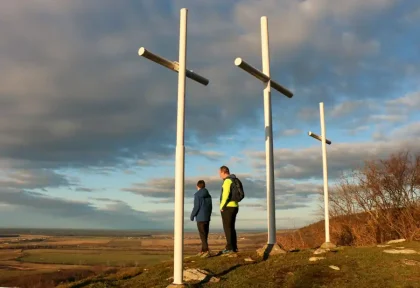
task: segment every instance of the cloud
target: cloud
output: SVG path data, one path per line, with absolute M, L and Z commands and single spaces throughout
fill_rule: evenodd
M 409 12 L 404 16 L 404 20 L 410 23 L 415 23 L 415 22 L 420 20 L 420 6 L 416 8 Z
M 291 210 L 299 208 L 307 208 L 313 200 L 312 196 L 318 195 L 320 190 L 320 186 L 311 184 L 296 185 L 299 186 L 304 186 L 306 185 L 311 186 L 308 191 L 300 190 L 289 190 L 283 191 L 281 186 L 277 182 L 276 189 L 276 195 L 275 206 L 276 210 Z M 248 208 L 254 211 L 267 211 L 267 204 L 259 199 L 256 201 L 249 202 L 245 201 L 239 206 L 242 208 Z M 293 192 L 297 192 L 299 194 L 293 194 Z M 280 190 L 283 193 L 279 193 Z
M 136 183 L 129 187 L 121 190 L 146 197 L 157 198 L 159 203 L 173 203 L 174 193 L 174 178 L 166 177 L 161 178 L 154 178 L 142 183 Z M 311 201 L 308 197 L 319 193 L 319 186 L 310 182 L 299 182 L 280 180 L 275 182 L 275 192 L 279 200 L 282 199 L 280 203 L 279 209 L 290 207 L 296 202 L 296 198 L 290 198 L 289 195 L 293 195 L 293 197 L 300 197 L 298 200 Z M 256 205 L 255 199 L 265 199 L 266 195 L 265 182 L 265 177 L 257 178 L 250 178 L 252 175 L 240 174 L 236 174 L 241 180 L 243 184 L 246 197 L 249 201 L 244 201 L 244 207 L 250 207 L 249 204 Z M 219 201 L 222 181 L 217 177 L 213 176 L 203 176 L 199 177 L 186 177 L 185 182 L 185 197 L 191 199 L 196 190 L 196 185 L 197 179 L 205 179 L 206 186 L 213 198 L 213 201 Z M 290 206 L 280 206 L 286 203 Z
M 332 117 L 341 117 L 346 116 L 355 112 L 358 108 L 362 107 L 367 104 L 372 104 L 367 101 L 360 100 L 358 101 L 348 101 L 340 103 L 334 107 L 330 113 Z
M 392 141 L 390 140 L 394 138 L 401 139 L 408 139 L 406 138 L 412 139 L 416 139 L 420 138 L 420 122 L 414 122 L 409 124 L 408 124 L 393 132 L 388 139 L 388 141 Z
M 299 129 L 287 129 L 280 131 L 279 135 L 280 134 L 282 136 L 294 136 L 299 134 L 303 132 Z
M 406 122 L 417 109 L 416 94 L 408 94 L 396 100 L 401 91 L 417 91 L 420 73 L 417 48 L 420 43 L 418 32 L 417 1 L 378 0 L 368 1 L 359 0 L 340 2 L 332 0 L 276 1 L 272 0 L 208 1 L 129 1 L 122 3 L 108 0 L 40 1 L 21 0 L 0 2 L 0 63 L 2 70 L 0 77 L 0 167 L 6 172 L 0 181 L 8 192 L 9 199 L 17 202 L 43 199 L 52 205 L 57 201 L 66 207 L 89 214 L 97 225 L 105 225 L 111 214 L 119 221 L 109 221 L 120 228 L 120 222 L 135 227 L 149 216 L 122 203 L 93 200 L 105 203 L 105 210 L 99 210 L 91 203 L 68 203 L 63 199 L 33 193 L 47 189 L 50 195 L 62 187 L 88 192 L 93 189 L 62 173 L 71 170 L 86 177 L 95 174 L 106 177 L 119 171 L 125 171 L 124 178 L 136 172 L 139 177 L 147 177 L 148 168 L 155 170 L 167 165 L 173 165 L 177 106 L 175 73 L 137 56 L 137 50 L 141 45 L 169 59 L 177 59 L 179 8 L 189 7 L 188 67 L 210 79 L 210 85 L 205 87 L 187 79 L 185 142 L 189 155 L 215 161 L 224 156 L 216 147 L 220 144 L 245 147 L 255 138 L 252 131 L 262 128 L 262 84 L 235 68 L 232 61 L 239 56 L 257 67 L 261 64 L 260 16 L 269 16 L 270 38 L 271 76 L 293 91 L 296 95 L 291 99 L 272 96 L 272 111 L 281 132 L 291 137 L 300 130 L 316 130 L 307 124 L 315 123 L 319 130 L 319 101 L 325 103 L 328 132 L 338 127 L 354 134 L 366 130 L 369 125 L 380 126 L 375 142 L 337 143 L 328 148 L 331 178 L 336 177 L 342 169 L 356 167 L 371 155 L 385 155 L 399 147 L 414 148 L 417 132 L 415 125 L 392 133 L 402 138 L 392 142 L 388 127 Z M 285 198 L 284 208 L 308 202 L 315 191 L 309 184 L 289 180 L 321 177 L 320 147 L 276 151 L 277 195 L 299 194 L 302 199 Z M 167 202 L 174 198 L 173 178 L 166 177 L 139 181 L 123 190 Z M 250 199 L 264 199 L 266 178 L 245 172 L 243 176 Z M 203 175 L 216 198 L 220 190 L 220 179 Z M 248 159 L 234 155 L 227 162 L 245 167 Z M 192 193 L 198 178 L 188 176 L 186 181 L 187 193 Z M 42 216 L 40 207 L 31 210 L 42 223 L 48 218 Z M 25 216 L 24 205 L 10 204 Z M 257 162 L 263 161 L 263 154 L 256 152 Z M 257 173 L 263 171 L 260 163 L 256 163 Z M 98 220 L 92 215 L 103 215 L 105 220 Z M 242 132 L 246 137 L 238 139 Z
M 135 183 L 130 187 L 121 189 L 122 191 L 129 192 L 147 197 L 160 198 L 173 198 L 175 189 L 174 184 L 174 177 L 163 177 L 161 178 L 153 178 L 149 179 L 145 182 Z M 202 175 L 197 177 L 186 177 L 185 182 L 185 195 L 193 195 L 196 189 L 197 180 L 204 179 L 206 186 L 213 198 L 217 198 L 221 190 L 222 181 L 219 177 Z M 256 196 L 263 186 L 263 182 L 259 180 L 255 180 L 248 178 L 252 175 L 242 174 L 237 174 L 249 192 L 249 197 Z
M 124 201 L 116 199 L 107 198 L 101 197 L 90 197 L 89 199 L 101 202 L 118 203 L 124 203 Z
M 370 126 L 364 125 L 365 126 L 360 126 L 353 129 L 347 129 L 347 132 L 348 130 L 349 135 L 354 136 L 361 132 L 369 130 Z
M 40 169 L 38 170 L 15 170 L 8 174 L 0 180 L 0 185 L 4 187 L 14 188 L 21 189 L 41 189 L 61 187 L 66 186 L 70 186 L 72 185 L 66 176 L 57 173 L 49 170 Z
M 27 191 L 19 191 L 15 189 L 0 189 L 0 203 L 8 205 L 9 213 L 19 213 L 23 210 L 23 215 L 34 215 L 48 220 L 44 222 L 37 223 L 37 227 L 60 227 L 60 223 L 71 221 L 71 227 L 88 228 L 98 228 L 109 229 L 113 228 L 122 229 L 153 229 L 156 224 L 148 215 L 148 213 L 135 210 L 126 203 L 121 201 L 114 201 L 105 208 L 101 209 L 95 208 L 93 204 L 88 202 L 66 200 L 62 198 L 48 196 L 44 194 Z M 12 217 L 13 219 L 8 218 L 7 225 L 11 226 L 29 227 L 34 220 L 31 216 L 23 221 L 22 217 Z M 159 223 L 160 228 L 165 228 L 165 223 Z M 28 222 L 28 218 L 33 220 Z
M 25 1 L 0 3 L 1 16 L 4 23 L 0 28 L 3 41 L 0 45 L 0 62 L 5 72 L 0 77 L 0 95 L 2 103 L 0 153 L 10 166 L 44 168 L 101 166 L 135 165 L 135 161 L 150 161 L 154 155 L 173 156 L 174 149 L 176 109 L 176 74 L 135 55 L 141 44 L 170 59 L 176 58 L 178 16 L 181 2 L 129 1 L 123 5 L 107 1 L 74 1 L 70 4 L 53 1 Z M 394 75 L 404 76 L 410 69 L 409 79 L 415 79 L 418 74 L 411 64 L 417 61 L 396 51 L 392 60 L 382 55 L 382 49 L 391 49 L 392 40 L 399 36 L 398 27 L 410 32 L 410 27 L 397 21 L 396 17 L 388 17 L 386 23 L 380 18 L 392 12 L 398 1 L 352 1 L 343 5 L 330 0 L 280 1 L 267 0 L 262 2 L 249 1 L 204 3 L 197 1 L 183 1 L 190 9 L 189 66 L 211 80 L 209 88 L 188 81 L 186 109 L 186 141 L 195 138 L 213 142 L 223 135 L 232 135 L 242 127 L 253 127 L 258 122 L 260 101 L 254 94 L 262 92 L 259 83 L 239 72 L 231 63 L 236 56 L 243 56 L 251 63 L 259 63 L 259 16 L 268 15 L 271 32 L 278 27 L 292 27 L 270 35 L 272 59 L 272 75 L 296 92 L 296 97 L 287 102 L 288 110 L 284 111 L 285 125 L 290 124 L 302 104 L 313 105 L 321 100 L 334 102 L 338 93 L 342 99 L 383 98 L 386 90 L 390 94 L 401 85 Z M 273 111 L 279 110 L 284 100 L 273 100 Z M 218 157 L 207 153 L 207 157 Z
M 196 149 L 191 147 L 186 147 L 186 153 L 187 155 L 196 156 L 201 156 L 206 158 L 210 160 L 220 160 L 224 155 L 224 153 L 217 151 L 213 151 L 209 150 L 205 151 Z
M 386 101 L 386 104 L 390 107 L 388 108 L 403 109 L 407 109 L 411 110 L 411 111 L 420 109 L 420 91 L 415 91 L 417 92 L 412 92 L 407 94 L 402 97 Z
M 85 187 L 79 187 L 75 189 L 75 191 L 80 192 L 93 192 L 97 190 L 95 189 Z
M 337 142 L 327 148 L 327 156 L 329 173 L 328 175 L 329 179 L 336 179 L 342 175 L 342 173 L 349 170 L 361 168 L 366 160 L 386 157 L 393 153 L 403 150 L 408 150 L 416 153 L 420 152 L 420 150 L 417 144 L 420 139 L 420 127 L 419 123 L 414 123 L 397 129 L 387 136 L 385 140 L 380 140 L 384 137 L 376 137 L 379 141 L 369 142 L 341 143 Z M 277 179 L 318 179 L 322 178 L 322 171 L 321 146 L 314 146 L 309 148 L 295 149 L 275 149 L 274 153 L 275 169 L 275 175 Z M 254 165 L 259 172 L 265 169 L 265 152 L 248 152 L 249 159 L 254 159 Z

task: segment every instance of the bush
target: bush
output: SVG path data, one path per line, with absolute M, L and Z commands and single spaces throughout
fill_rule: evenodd
M 420 155 L 414 155 L 407 152 L 392 155 L 386 160 L 367 161 L 364 168 L 353 172 L 347 178 L 343 177 L 330 194 L 330 216 L 342 218 L 341 225 L 347 227 L 348 233 L 352 235 L 353 241 L 358 242 L 367 237 L 370 242 L 378 243 L 397 238 L 404 238 L 410 240 L 419 239 L 420 235 Z
M 398 238 L 404 238 L 410 240 L 420 240 L 420 154 L 415 155 L 408 152 L 403 152 L 391 155 L 388 159 L 365 161 L 365 167 L 343 176 L 339 182 L 329 193 L 330 221 L 330 233 L 331 241 L 340 245 L 353 245 L 358 246 L 375 244 Z M 325 240 L 324 220 L 308 226 L 292 234 L 279 236 L 278 241 L 286 247 L 293 248 L 304 248 L 320 246 Z

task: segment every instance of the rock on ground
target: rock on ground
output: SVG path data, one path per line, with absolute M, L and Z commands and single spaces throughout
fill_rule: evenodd
M 329 250 L 327 249 L 320 248 L 316 250 L 315 250 L 313 254 L 315 254 L 315 255 L 327 253 Z
M 257 250 L 257 254 L 261 257 L 262 257 L 266 254 L 271 255 L 278 255 L 288 253 L 277 244 L 266 244 L 265 246 Z
M 393 249 L 388 249 L 390 250 L 386 250 L 382 251 L 385 253 L 394 254 L 417 254 L 418 252 L 414 250 L 410 249 L 403 249 L 399 250 Z
M 308 261 L 313 262 L 326 259 L 325 257 L 312 257 L 308 259 L 310 260 Z
M 184 281 L 188 282 L 189 281 L 203 281 L 205 278 L 209 276 L 209 273 L 207 271 L 200 269 L 188 269 L 184 271 Z
M 212 276 L 208 271 L 200 269 L 188 269 L 184 271 L 184 275 L 183 279 L 185 282 L 194 281 L 202 281 L 209 278 L 210 276 L 209 282 L 219 282 L 220 280 L 219 278 L 215 277 Z
M 215 283 L 220 282 L 220 278 L 214 277 L 212 277 L 209 282 Z
M 322 244 L 321 247 L 323 249 L 331 249 L 336 248 L 336 245 L 330 242 L 326 242 Z
M 331 269 L 339 271 L 341 269 L 339 267 L 332 265 L 330 265 L 329 268 L 331 268 Z
M 415 266 L 420 265 L 420 262 L 415 260 L 406 259 L 402 259 L 404 260 L 401 260 L 403 264 L 411 266 Z
M 386 243 L 388 244 L 392 244 L 404 242 L 407 240 L 405 239 L 399 239 L 395 240 L 391 240 Z
M 382 248 L 388 247 L 392 245 L 385 244 L 387 245 L 377 245 L 377 247 Z
M 225 257 L 234 258 L 238 257 L 237 253 L 229 253 L 231 254 L 227 253 L 229 254 L 223 254 L 220 256 Z
M 253 262 L 255 261 L 251 258 L 250 257 L 243 259 L 247 262 Z

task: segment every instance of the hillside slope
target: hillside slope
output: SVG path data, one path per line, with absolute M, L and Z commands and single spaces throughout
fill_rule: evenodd
M 219 280 L 218 282 L 205 281 L 201 283 L 191 283 L 186 287 L 295 287 L 355 287 L 359 288 L 366 287 L 420 287 L 420 253 L 414 254 L 387 254 L 382 250 L 403 246 L 420 252 L 420 242 L 394 244 L 389 248 L 371 247 L 356 248 L 346 247 L 340 250 L 321 255 L 313 255 L 313 250 L 308 250 L 293 252 L 278 256 L 273 256 L 266 260 L 260 259 L 255 254 L 245 253 L 238 253 L 238 257 L 227 257 L 217 256 L 206 259 L 194 258 L 188 258 L 185 262 L 185 268 L 199 268 L 207 271 Z M 147 269 L 129 270 L 122 271 L 118 274 L 88 279 L 68 285 L 62 285 L 61 288 L 79 288 L 130 287 L 166 287 L 171 283 L 172 269 L 172 262 L 166 262 Z M 309 258 L 314 256 L 327 257 L 325 259 L 310 263 Z M 328 266 L 336 266 L 341 270 L 334 270 Z M 251 257 L 254 262 L 244 260 Z

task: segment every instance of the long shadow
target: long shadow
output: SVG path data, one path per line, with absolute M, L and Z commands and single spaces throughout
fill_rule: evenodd
M 273 244 L 268 244 L 264 252 L 263 257 L 263 261 L 266 261 L 268 259 L 271 252 L 274 246 Z
M 273 249 L 274 245 L 275 244 L 267 244 L 267 245 L 264 251 L 262 259 L 264 259 L 261 261 L 266 261 L 269 257 Z M 293 250 L 287 251 L 287 253 L 292 252 L 297 252 L 301 251 L 298 249 Z M 280 248 L 284 250 L 284 247 L 280 245 Z
M 254 261 L 256 262 L 242 264 L 238 264 L 231 267 L 217 274 L 208 275 L 208 276 L 199 283 L 196 284 L 189 287 L 201 287 L 201 285 L 209 282 L 213 277 L 220 278 L 237 269 L 237 268 L 245 266 L 258 264 L 261 261 Z

